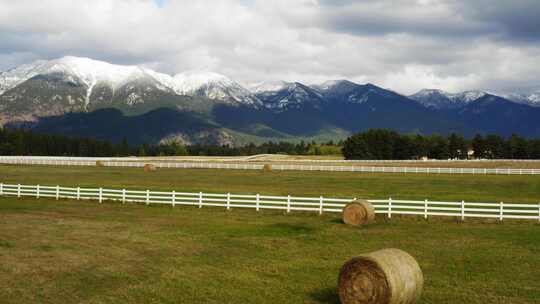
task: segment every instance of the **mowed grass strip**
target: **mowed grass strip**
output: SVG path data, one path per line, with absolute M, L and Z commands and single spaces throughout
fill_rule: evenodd
M 20 166 L 5 166 L 0 166 L 0 182 L 9 183 L 95 187 L 126 189 L 181 191 L 213 193 L 257 193 L 270 195 L 319 196 L 345 198 L 353 198 L 384 199 L 389 197 L 400 199 L 462 201 L 521 203 L 540 203 L 540 176 L 522 175 L 415 174 L 297 171 L 278 171 L 264 172 L 260 170 L 190 169 L 161 169 L 151 172 L 145 172 L 140 168 L 86 167 Z
M 425 288 L 421 303 L 510 303 L 519 304 L 540 302 L 538 271 L 540 267 L 540 225 L 529 222 L 506 222 L 501 224 L 471 221 L 463 223 L 442 219 L 426 221 L 412 217 L 388 219 L 379 217 L 375 224 L 360 229 L 342 225 L 338 215 L 319 215 L 303 213 L 284 214 L 279 212 L 213 208 L 172 207 L 65 200 L 23 199 L 0 197 L 0 297 L 2 303 L 339 303 L 336 291 L 337 276 L 341 266 L 347 259 L 360 253 L 391 247 L 402 248 L 417 258 L 425 274 Z
M 311 161 L 307 162 L 300 159 L 298 160 L 285 162 L 277 160 L 270 162 L 266 162 L 272 164 L 295 165 L 301 165 L 340 166 L 351 167 L 349 166 L 362 167 L 395 167 L 444 168 L 466 168 L 489 169 L 540 169 L 540 162 L 534 161 L 452 161 L 441 161 L 433 162 L 429 161 L 423 162 L 354 162 L 321 162 Z M 254 160 L 248 163 L 266 163 L 263 161 Z

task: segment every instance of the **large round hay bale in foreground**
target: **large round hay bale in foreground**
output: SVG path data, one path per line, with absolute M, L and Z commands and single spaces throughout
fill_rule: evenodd
M 375 210 L 372 204 L 365 200 L 357 200 L 350 203 L 345 206 L 342 212 L 342 219 L 345 224 L 357 226 L 361 225 L 365 225 L 374 221 L 375 217 Z
M 96 161 L 96 165 L 97 167 L 101 167 L 105 166 L 104 162 L 102 161 Z
M 262 169 L 263 171 L 268 172 L 272 171 L 272 165 L 268 164 L 264 164 L 263 168 Z
M 355 257 L 346 262 L 342 267 L 339 275 L 338 284 L 339 297 L 342 304 L 412 304 L 417 302 L 421 295 L 423 287 L 423 274 L 416 260 L 410 254 L 398 249 L 384 249 Z
M 155 171 L 156 169 L 156 167 L 154 165 L 150 164 L 145 164 L 143 168 L 144 172 L 146 172 Z

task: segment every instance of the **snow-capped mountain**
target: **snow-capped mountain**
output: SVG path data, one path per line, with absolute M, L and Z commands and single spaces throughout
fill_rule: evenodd
M 524 104 L 536 107 L 540 107 L 540 91 L 536 92 L 527 94 L 513 94 L 505 95 L 504 97 L 512 101 L 517 103 Z
M 429 108 L 440 109 L 456 109 L 461 108 L 472 102 L 478 100 L 488 94 L 481 91 L 468 91 L 457 93 L 451 93 L 440 90 L 434 89 L 424 89 L 408 97 L 416 101 L 424 106 Z
M 90 104 L 95 86 L 108 87 L 114 92 L 131 82 L 144 81 L 153 84 L 156 89 L 167 92 L 173 92 L 180 95 L 199 96 L 226 102 L 236 102 L 251 105 L 255 105 L 260 103 L 249 91 L 237 83 L 220 74 L 208 72 L 204 73 L 190 72 L 182 73 L 172 76 L 137 66 L 112 65 L 106 62 L 85 58 L 68 56 L 58 59 L 47 61 L 42 60 L 29 64 L 22 65 L 16 68 L 0 73 L 0 95 L 37 76 L 44 76 L 55 75 L 56 78 L 61 77 L 64 81 L 79 85 L 86 88 L 86 105 Z
M 319 84 L 317 84 L 311 85 L 311 87 L 320 91 L 329 91 L 331 90 L 336 91 L 338 90 L 344 93 L 348 92 L 354 89 L 354 88 L 359 85 L 355 83 L 347 80 L 329 80 Z
M 175 75 L 170 83 L 175 92 L 182 95 L 196 96 L 205 97 L 216 100 L 228 101 L 232 103 L 238 103 L 246 105 L 257 106 L 261 106 L 261 101 L 247 89 L 223 75 L 212 72 L 186 72 Z
M 67 56 L 49 61 L 42 60 L 22 65 L 10 70 L 0 73 L 0 124 L 8 120 L 34 120 L 38 117 L 60 115 L 70 112 L 91 111 L 96 109 L 109 107 L 124 108 L 137 113 L 165 105 L 190 110 L 204 105 L 191 97 L 201 98 L 216 103 L 254 107 L 260 106 L 261 102 L 250 92 L 237 83 L 222 75 L 215 73 L 183 73 L 172 76 L 138 66 L 116 65 L 101 61 L 85 58 Z
M 476 90 L 453 94 L 438 90 L 423 90 L 408 97 L 372 84 L 359 84 L 346 80 L 333 80 L 310 86 L 297 82 L 278 81 L 258 83 L 246 88 L 225 76 L 211 72 L 185 72 L 172 76 L 139 66 L 116 65 L 91 59 L 68 56 L 50 61 L 41 60 L 0 73 L 0 125 L 20 125 L 29 126 L 39 131 L 121 139 L 125 133 L 129 133 L 140 142 L 182 138 L 194 143 L 213 138 L 216 143 L 229 144 L 235 135 L 244 140 L 260 137 L 279 139 L 294 137 L 345 134 L 371 128 L 389 128 L 403 132 L 440 133 L 457 132 L 470 136 L 477 132 L 506 135 L 516 133 L 528 136 L 540 136 L 540 93 L 513 96 L 512 100 Z
M 62 74 L 66 80 L 76 83 L 80 83 L 86 85 L 89 89 L 99 82 L 105 82 L 116 89 L 123 84 L 133 79 L 144 77 L 146 73 L 144 69 L 136 66 L 127 66 L 115 65 L 100 61 L 84 58 L 69 56 L 49 61 L 41 60 L 29 64 L 25 64 L 5 72 L 0 73 L 0 85 L 2 93 L 38 75 L 43 75 Z
M 305 107 L 320 108 L 324 101 L 320 92 L 310 87 L 298 82 L 279 82 L 277 83 L 269 83 L 261 84 L 253 90 L 258 93 L 256 93 L 257 98 L 261 100 L 266 108 L 279 111 L 294 109 L 299 109 Z
M 277 81 L 265 81 L 252 84 L 247 87 L 252 93 L 256 94 L 268 92 L 275 92 L 281 90 L 286 87 L 290 85 L 292 83 L 280 80 L 279 80 Z
M 325 99 L 332 103 L 340 103 L 361 104 L 367 102 L 370 98 L 374 99 L 381 98 L 391 98 L 397 96 L 398 94 L 393 92 L 368 83 L 369 84 L 362 85 L 346 80 L 330 80 L 332 81 L 327 81 L 319 85 L 313 85 L 312 87 L 318 90 L 323 95 Z

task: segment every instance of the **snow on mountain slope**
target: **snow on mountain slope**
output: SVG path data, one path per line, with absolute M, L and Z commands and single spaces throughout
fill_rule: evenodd
M 184 72 L 174 76 L 172 82 L 175 92 L 182 95 L 193 95 L 205 97 L 216 100 L 228 101 L 233 103 L 237 103 L 255 106 L 262 104 L 250 91 L 223 75 L 211 72 Z
M 261 86 L 259 88 L 261 92 L 257 93 L 256 95 L 264 104 L 266 108 L 275 110 L 298 109 L 304 106 L 310 106 L 318 109 L 324 102 L 321 93 L 314 89 L 298 82 L 289 83 L 285 82 L 281 82 L 281 84 L 276 85 L 269 84 Z M 275 90 L 268 90 L 273 87 Z
M 479 99 L 487 94 L 487 93 L 480 91 L 468 91 L 457 93 L 451 93 L 440 90 L 434 89 L 424 89 L 408 97 L 412 99 L 427 107 L 438 109 L 453 109 L 462 107 L 466 105 Z
M 58 59 L 47 61 L 42 60 L 20 66 L 2 73 L 0 73 L 0 79 L 7 84 L 3 89 L 7 90 L 37 75 L 47 75 L 57 73 L 66 75 L 66 77 L 72 77 L 73 82 L 79 80 L 88 86 L 98 81 L 105 81 L 114 86 L 119 86 L 130 79 L 142 76 L 146 73 L 142 68 L 135 66 L 129 66 L 115 65 L 100 61 L 84 58 L 69 56 Z
M 28 64 L 24 64 L 12 69 L 8 70 L 4 72 L 0 72 L 0 95 L 6 91 L 14 87 L 28 79 L 38 74 L 42 67 L 48 61 L 41 60 Z
M 257 94 L 267 92 L 273 92 L 278 91 L 290 85 L 292 83 L 279 80 L 277 81 L 267 81 L 259 82 L 249 86 L 248 89 L 253 93 Z
M 362 85 L 346 80 L 330 80 L 318 85 L 314 85 L 311 87 L 318 90 L 323 96 L 327 100 L 333 103 L 337 102 L 341 102 L 357 104 L 361 104 L 366 102 L 372 98 L 391 98 L 398 94 L 386 89 L 381 88 L 369 83 Z
M 70 56 L 60 58 L 48 61 L 41 60 L 30 64 L 22 65 L 14 69 L 4 72 L 0 74 L 0 94 L 5 92 L 36 76 L 43 75 L 58 75 L 67 81 L 79 84 L 86 88 L 86 93 L 85 108 L 90 102 L 90 97 L 95 86 L 99 83 L 102 85 L 110 86 L 113 91 L 130 82 L 139 79 L 154 79 L 160 83 L 162 79 L 171 78 L 170 76 L 154 72 L 149 73 L 149 71 L 137 66 L 129 66 L 115 65 L 87 58 L 83 58 Z M 165 89 L 166 85 L 162 87 Z
M 360 85 L 347 80 L 329 80 L 319 84 L 311 85 L 312 88 L 322 91 L 327 91 L 331 90 L 336 91 L 349 91 Z
M 227 103 L 242 104 L 256 106 L 262 104 L 252 93 L 237 83 L 220 74 L 209 72 L 188 72 L 175 75 L 175 77 L 138 66 L 132 66 L 116 65 L 101 61 L 79 57 L 68 56 L 48 61 L 42 60 L 20 66 L 5 72 L 0 73 L 0 95 L 9 90 L 36 76 L 43 75 L 52 75 L 61 76 L 64 80 L 81 85 L 87 89 L 86 96 L 86 106 L 90 103 L 92 92 L 97 85 L 110 87 L 112 92 L 129 83 L 136 83 L 142 80 L 150 83 L 158 89 L 164 91 L 169 91 L 179 95 L 201 96 Z
M 503 96 L 504 97 L 512 101 L 517 103 L 529 105 L 529 106 L 540 107 L 540 91 L 536 92 L 535 92 L 527 94 L 511 94 Z

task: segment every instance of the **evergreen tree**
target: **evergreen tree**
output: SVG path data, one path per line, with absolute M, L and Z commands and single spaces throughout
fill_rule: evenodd
M 472 141 L 471 145 L 474 152 L 474 157 L 478 159 L 486 158 L 487 156 L 487 149 L 486 142 L 482 135 L 478 134 L 476 134 Z

